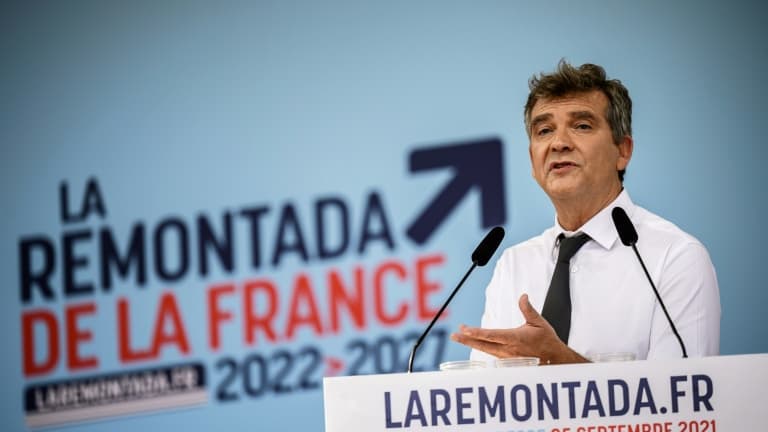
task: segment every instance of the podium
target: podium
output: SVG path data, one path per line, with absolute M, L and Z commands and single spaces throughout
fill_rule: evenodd
M 571 432 L 732 432 L 768 430 L 768 354 L 700 358 L 506 368 L 339 377 L 324 378 L 325 431 L 329 432 L 418 431 Z

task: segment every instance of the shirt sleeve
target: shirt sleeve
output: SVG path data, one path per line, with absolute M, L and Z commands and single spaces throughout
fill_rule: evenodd
M 719 354 L 720 330 L 720 318 L 721 314 L 718 284 L 714 267 L 706 250 L 702 244 L 694 240 L 687 240 L 671 247 L 664 262 L 658 286 L 659 292 L 676 327 L 685 345 L 689 357 L 713 356 Z M 657 302 L 653 314 L 649 344 L 648 358 L 678 358 L 682 356 L 682 351 L 661 307 Z
M 499 323 L 498 312 L 495 305 L 498 305 L 502 282 L 501 273 L 502 261 L 501 259 L 496 262 L 491 280 L 487 286 L 485 292 L 485 303 L 484 310 L 481 321 L 481 328 L 494 328 Z M 478 350 L 472 349 L 470 353 L 470 359 L 475 360 L 484 361 L 490 363 L 496 358 L 494 356 Z
M 515 290 L 514 289 L 510 275 L 511 257 L 509 251 L 505 251 L 501 258 L 496 262 L 492 278 L 487 287 L 485 293 L 485 305 L 480 327 L 492 329 L 510 327 L 507 322 L 519 312 L 516 308 L 511 308 L 505 301 L 505 291 Z M 472 348 L 470 355 L 470 360 L 479 360 L 488 362 L 490 366 L 497 357 Z

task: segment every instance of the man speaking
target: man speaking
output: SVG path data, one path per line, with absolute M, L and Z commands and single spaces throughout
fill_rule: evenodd
M 533 176 L 552 202 L 556 211 L 554 226 L 535 237 L 507 249 L 498 261 L 491 281 L 486 290 L 486 301 L 481 328 L 462 326 L 450 338 L 472 348 L 472 358 L 485 360 L 521 356 L 538 357 L 543 364 L 586 362 L 591 355 L 621 352 L 633 353 L 637 359 L 681 357 L 681 346 L 666 316 L 673 322 L 690 356 L 718 355 L 719 351 L 720 313 L 719 292 L 715 272 L 706 249 L 700 242 L 670 222 L 634 204 L 623 184 L 623 176 L 632 156 L 631 101 L 627 90 L 619 80 L 607 79 L 602 67 L 591 64 L 575 67 L 561 60 L 555 73 L 535 76 L 529 81 L 530 91 L 524 113 Z M 617 207 L 623 208 L 637 231 L 637 249 L 663 302 L 659 302 L 635 253 L 623 244 L 612 219 L 612 210 Z

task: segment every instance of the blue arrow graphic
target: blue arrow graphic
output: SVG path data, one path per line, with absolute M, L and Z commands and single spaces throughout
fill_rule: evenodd
M 425 243 L 463 199 L 473 187 L 477 187 L 480 193 L 482 228 L 488 228 L 506 223 L 506 208 L 503 165 L 502 140 L 497 137 L 466 141 L 442 146 L 417 149 L 409 155 L 409 169 L 412 173 L 440 168 L 452 168 L 455 173 L 454 177 L 429 203 L 407 229 L 406 235 L 419 245 Z

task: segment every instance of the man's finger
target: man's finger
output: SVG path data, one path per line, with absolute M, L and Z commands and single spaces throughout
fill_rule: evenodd
M 477 327 L 470 327 L 463 325 L 460 328 L 460 334 L 471 338 L 494 343 L 504 343 L 508 342 L 508 337 L 503 330 L 493 329 L 485 329 Z
M 527 324 L 532 325 L 538 327 L 542 327 L 546 322 L 542 316 L 536 311 L 530 303 L 529 299 L 527 294 L 523 294 L 519 300 L 519 308 Z
M 474 338 L 460 333 L 453 333 L 451 336 L 451 340 L 460 343 L 469 347 L 497 357 L 504 355 L 504 345 L 497 343 Z

